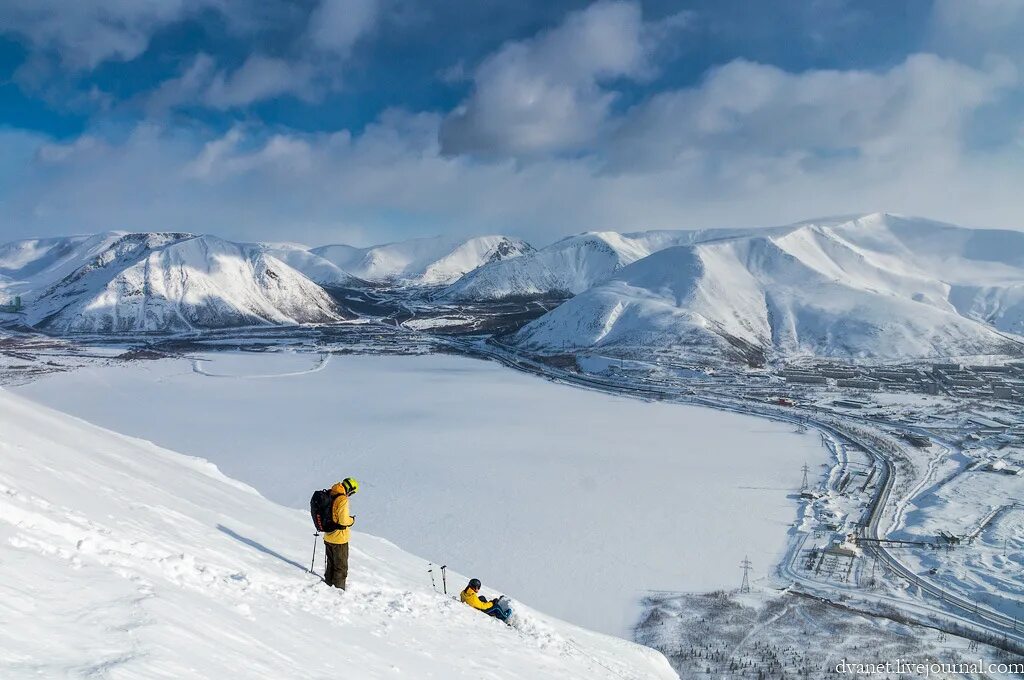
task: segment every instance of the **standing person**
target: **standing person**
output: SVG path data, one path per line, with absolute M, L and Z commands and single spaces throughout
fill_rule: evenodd
M 331 506 L 331 520 L 342 528 L 324 534 L 326 565 L 324 580 L 330 586 L 345 590 L 348 571 L 350 528 L 354 523 L 355 517 L 349 513 L 349 498 L 356 493 L 359 485 L 354 478 L 349 477 L 333 485 L 329 490 L 333 498 Z

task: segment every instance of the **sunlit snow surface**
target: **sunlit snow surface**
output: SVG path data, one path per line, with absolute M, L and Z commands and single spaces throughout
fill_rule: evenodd
M 517 602 L 513 629 L 433 590 L 424 580 L 423 561 L 385 540 L 357 531 L 352 556 L 353 577 L 344 593 L 328 587 L 307 572 L 312 544 L 306 512 L 275 505 L 206 463 L 92 426 L 0 390 L 0 679 L 73 678 L 208 680 L 239 677 L 254 680 L 424 678 L 474 680 L 592 679 L 663 680 L 676 677 L 663 657 L 652 650 L 560 622 Z
M 361 529 L 395 541 L 402 548 L 456 568 L 543 611 L 598 630 L 627 636 L 637 614 L 636 601 L 648 589 L 704 590 L 738 585 L 740 559 L 749 554 L 757 576 L 768 573 L 782 550 L 797 507 L 789 496 L 799 485 L 803 462 L 816 466 L 825 460 L 816 434 L 797 434 L 791 426 L 707 409 L 610 397 L 518 374 L 494 364 L 452 356 L 392 357 L 295 355 L 212 354 L 200 357 L 198 373 L 189 360 L 168 360 L 54 375 L 17 389 L 22 394 L 105 427 L 213 461 L 227 475 L 253 485 L 270 499 L 296 508 L 307 505 L 310 492 L 351 474 L 363 482 L 352 508 Z

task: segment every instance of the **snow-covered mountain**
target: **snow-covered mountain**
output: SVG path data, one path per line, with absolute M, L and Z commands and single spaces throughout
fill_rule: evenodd
M 667 247 L 685 245 L 711 238 L 720 238 L 733 233 L 725 230 L 696 230 L 692 231 L 652 231 L 622 234 L 615 232 L 589 232 L 568 237 L 548 246 L 517 258 L 490 263 L 466 274 L 445 291 L 444 298 L 463 301 L 482 301 L 521 297 L 568 296 L 576 294 L 606 280 L 623 267 Z
M 646 352 L 671 347 L 699 354 L 751 357 L 758 354 L 791 356 L 808 355 L 854 358 L 895 359 L 1021 352 L 1023 338 L 1013 338 L 1006 333 L 1024 333 L 1024 233 L 966 229 L 924 220 L 877 214 L 855 219 L 812 222 L 667 248 L 624 268 L 607 281 L 585 291 L 520 330 L 514 341 L 533 350 L 558 352 L 568 348 L 614 347 Z
M 0 244 L 0 297 L 18 295 L 27 297 L 70 274 L 99 256 L 124 234 L 120 232 L 109 232 L 95 235 L 75 236 L 21 240 Z
M 330 589 L 308 571 L 314 538 L 308 513 L 272 504 L 247 486 L 223 476 L 212 464 L 102 429 L 0 390 L 0 608 L 4 622 L 3 677 L 227 678 L 241 674 L 248 678 L 450 678 L 454 679 L 619 678 L 663 680 L 677 677 L 661 654 L 620 639 L 594 633 L 545 616 L 517 603 L 519 623 L 512 629 L 430 588 L 426 562 L 388 542 L 359 532 L 353 535 L 348 591 Z M 449 570 L 449 585 L 466 581 Z M 316 569 L 323 570 L 323 548 L 319 546 Z
M 55 246 L 21 268 L 22 278 L 33 285 L 28 291 L 25 320 L 29 325 L 59 332 L 126 332 L 179 330 L 271 324 L 293 324 L 334 321 L 340 319 L 332 301 L 323 289 L 258 246 L 228 242 L 216 237 L 174 233 L 103 234 L 83 241 L 70 242 L 72 253 L 56 257 L 50 253 L 54 249 L 67 250 L 67 246 Z M 59 279 L 43 285 L 46 278 L 60 275 Z
M 360 285 L 367 283 L 359 279 L 332 262 L 310 251 L 307 247 L 294 244 L 278 244 L 261 244 L 267 253 L 301 273 L 311 280 L 321 285 L 328 286 Z
M 341 271 L 366 281 L 403 283 L 413 285 L 439 285 L 451 283 L 463 275 L 488 263 L 509 260 L 531 252 L 533 248 L 523 241 L 503 236 L 480 236 L 463 241 L 442 237 L 416 239 L 364 248 L 357 248 L 345 245 L 328 245 L 312 249 L 310 253 L 328 262 Z M 312 278 L 316 279 L 317 271 L 302 269 Z

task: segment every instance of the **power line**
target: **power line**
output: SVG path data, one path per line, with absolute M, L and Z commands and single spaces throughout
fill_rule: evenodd
M 809 468 L 805 462 L 802 467 L 802 473 L 803 473 L 801 489 L 802 491 L 807 490 L 809 486 L 809 482 L 808 478 Z

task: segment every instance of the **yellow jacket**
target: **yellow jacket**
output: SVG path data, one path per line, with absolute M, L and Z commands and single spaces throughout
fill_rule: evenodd
M 484 611 L 490 610 L 493 606 L 493 602 L 486 602 L 481 599 L 478 592 L 467 586 L 460 594 L 460 600 L 474 608 Z
M 337 483 L 330 488 L 331 493 L 336 495 L 335 499 L 332 505 L 332 521 L 347 528 L 323 534 L 324 542 L 335 544 L 345 544 L 349 542 L 350 538 L 350 531 L 347 527 L 353 526 L 354 520 L 349 513 L 349 499 L 344 487 L 341 483 Z

